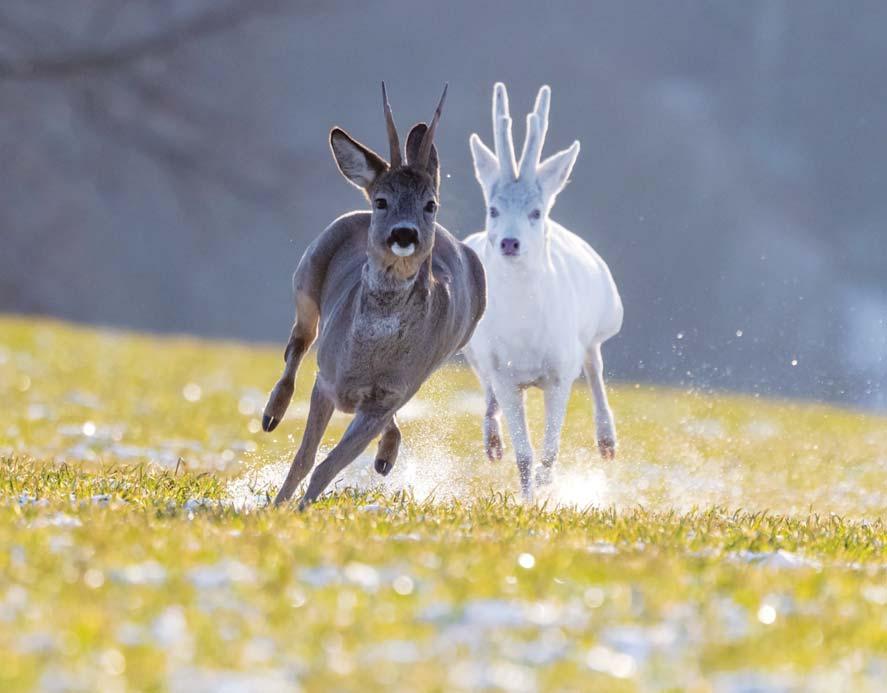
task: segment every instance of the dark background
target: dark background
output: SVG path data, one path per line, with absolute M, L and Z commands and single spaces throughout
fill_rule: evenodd
M 337 173 L 327 147 L 327 132 L 336 123 L 380 151 L 386 151 L 378 81 L 386 78 L 400 129 L 429 117 L 445 80 L 451 87 L 438 139 L 445 177 L 440 221 L 461 237 L 480 228 L 484 218 L 481 193 L 472 173 L 467 138 L 475 130 L 491 145 L 491 85 L 500 79 L 509 86 L 517 143 L 522 142 L 524 117 L 540 84 L 553 86 L 548 154 L 580 138 L 583 147 L 570 185 L 559 199 L 553 217 L 589 240 L 608 262 L 623 294 L 627 315 L 622 333 L 604 348 L 608 372 L 617 379 L 814 397 L 873 407 L 887 407 L 887 196 L 887 3 L 819 1 L 671 2 L 288 2 L 284 0 L 4 0 L 0 8 L 0 311 L 52 314 L 90 323 L 284 342 L 291 319 L 290 276 L 305 246 L 336 216 L 364 203 Z

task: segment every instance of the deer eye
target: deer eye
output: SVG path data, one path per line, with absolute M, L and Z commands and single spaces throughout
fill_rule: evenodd
M 539 209 L 534 209 L 528 215 L 531 220 L 537 220 L 541 218 L 541 213 Z
M 386 199 L 382 198 L 376 198 L 374 201 L 374 206 L 376 209 L 383 210 L 387 209 L 388 203 Z
M 491 218 L 495 218 L 499 216 L 499 210 L 495 207 L 490 207 L 489 211 L 489 215 Z
M 434 200 L 430 200 L 425 204 L 424 211 L 427 213 L 432 214 L 437 210 L 437 205 Z

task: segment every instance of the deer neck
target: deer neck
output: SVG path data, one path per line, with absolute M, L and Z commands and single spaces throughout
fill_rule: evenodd
M 555 271 L 552 263 L 549 243 L 546 238 L 545 245 L 532 255 L 520 258 L 516 261 L 498 255 L 497 251 L 493 250 L 486 257 L 485 267 L 488 277 L 493 277 L 497 282 L 510 283 L 519 286 L 530 288 L 542 277 L 549 275 Z
M 431 277 L 431 255 L 420 266 L 419 270 L 410 276 L 405 276 L 394 267 L 385 265 L 372 255 L 368 255 L 368 259 L 362 270 L 360 307 L 362 311 L 373 312 L 391 312 L 403 307 L 415 299 L 417 295 L 426 299 L 429 293 Z

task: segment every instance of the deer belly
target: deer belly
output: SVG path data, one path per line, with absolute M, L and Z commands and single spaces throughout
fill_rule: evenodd
M 531 327 L 523 325 L 501 330 L 491 341 L 490 365 L 496 372 L 521 386 L 541 386 L 551 382 L 557 382 L 567 377 L 574 378 L 581 368 L 583 354 L 580 346 L 574 335 L 566 335 L 560 330 L 544 323 Z
M 318 379 L 324 391 L 333 401 L 338 410 L 348 413 L 352 413 L 359 409 L 368 407 L 381 410 L 394 410 L 402 404 L 405 398 L 403 388 L 398 386 L 394 379 L 383 374 L 374 375 L 363 369 L 345 369 L 339 372 L 332 381 L 324 379 L 319 373 Z

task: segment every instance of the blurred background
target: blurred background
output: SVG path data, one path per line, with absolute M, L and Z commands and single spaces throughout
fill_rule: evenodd
M 517 143 L 522 142 L 524 118 L 541 83 L 553 86 L 547 154 L 581 139 L 582 151 L 570 185 L 559 198 L 553 217 L 585 238 L 607 259 L 622 292 L 627 314 L 623 331 L 604 350 L 608 373 L 619 380 L 825 399 L 872 408 L 887 408 L 887 136 L 887 3 L 862 1 L 634 2 L 340 2 L 328 0 L 4 0 L 0 9 L 0 145 L 4 162 L 0 201 L 0 311 L 43 314 L 103 325 L 277 342 L 282 349 L 292 321 L 290 277 L 306 245 L 335 217 L 365 202 L 339 175 L 327 148 L 327 132 L 337 124 L 379 151 L 387 152 L 378 81 L 387 79 L 397 122 L 404 134 L 412 123 L 429 118 L 444 80 L 451 86 L 438 140 L 445 177 L 440 222 L 461 237 L 482 227 L 484 202 L 472 172 L 467 139 L 475 130 L 491 145 L 490 101 L 494 81 L 508 84 Z

